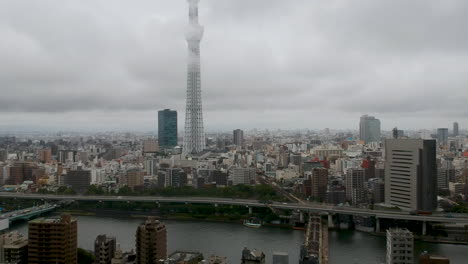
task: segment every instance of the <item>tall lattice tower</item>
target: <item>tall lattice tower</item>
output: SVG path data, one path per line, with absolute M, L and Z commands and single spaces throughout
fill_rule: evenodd
M 203 151 L 205 147 L 205 136 L 203 122 L 202 100 L 201 93 L 200 53 L 200 42 L 202 38 L 204 30 L 198 21 L 198 4 L 199 0 L 188 0 L 189 6 L 189 25 L 186 35 L 186 39 L 188 43 L 188 59 L 187 82 L 186 116 L 185 125 L 185 132 L 183 150 L 183 154 L 194 154 Z

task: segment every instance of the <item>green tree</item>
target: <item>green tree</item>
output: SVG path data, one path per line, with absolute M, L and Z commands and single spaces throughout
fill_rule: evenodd
M 83 249 L 79 248 L 78 247 L 77 254 L 78 260 L 78 264 L 93 264 L 95 259 L 94 255 L 87 251 Z

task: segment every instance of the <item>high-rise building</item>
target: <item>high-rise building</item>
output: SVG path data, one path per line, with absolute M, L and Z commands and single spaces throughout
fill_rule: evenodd
M 97 264 L 112 264 L 112 258 L 113 258 L 116 251 L 116 241 L 115 237 L 109 237 L 105 235 L 98 235 L 96 239 L 95 238 L 94 251 L 95 259 L 94 263 Z
M 91 171 L 89 170 L 84 170 L 80 167 L 76 170 L 72 170 L 68 171 L 66 175 L 64 180 L 64 184 L 70 186 L 74 191 L 78 193 L 82 193 L 86 192 L 91 183 Z
M 186 36 L 186 39 L 188 43 L 188 58 L 187 81 L 186 117 L 185 122 L 185 132 L 183 148 L 183 152 L 186 156 L 188 154 L 201 153 L 205 148 L 205 136 L 203 122 L 203 112 L 202 107 L 201 84 L 200 55 L 200 42 L 203 36 L 204 28 L 199 24 L 198 17 L 198 4 L 199 0 L 188 0 L 189 6 L 189 25 Z
M 448 128 L 438 128 L 437 131 L 437 142 L 439 146 L 447 146 L 448 144 L 448 137 L 449 135 Z
M 136 234 L 136 254 L 137 256 L 136 263 L 141 264 L 154 264 L 159 263 L 159 260 L 167 258 L 167 233 L 165 225 L 157 220 L 153 217 L 149 217 L 145 222 L 138 227 Z
M 433 140 L 409 139 L 389 139 L 385 141 L 385 155 L 386 159 L 385 168 L 385 203 L 394 206 L 407 210 L 416 210 L 433 211 L 437 206 L 437 175 L 436 152 L 436 142 Z
M 242 146 L 244 142 L 244 134 L 243 130 L 237 129 L 233 131 L 233 143 L 238 146 Z
M 52 152 L 50 148 L 46 148 L 38 151 L 38 160 L 43 163 L 50 163 L 52 159 Z
M 135 189 L 135 187 L 143 186 L 144 184 L 144 171 L 141 170 L 137 168 L 133 168 L 128 170 L 126 176 L 126 182 L 127 186 L 133 190 Z
M 381 136 L 381 125 L 380 120 L 375 118 L 376 117 L 366 115 L 362 115 L 360 119 L 360 140 L 367 144 L 367 143 L 374 142 L 380 142 Z
M 28 239 L 16 231 L 14 232 L 8 233 L 0 235 L 0 263 L 7 263 L 24 264 L 28 263 L 27 259 L 28 255 Z
M 458 122 L 454 122 L 453 125 L 453 136 L 455 136 L 455 137 L 459 135 L 459 126 Z
M 33 220 L 29 222 L 29 234 L 28 257 L 28 264 L 48 264 L 52 263 L 57 264 L 77 264 L 77 223 L 76 219 L 72 219 L 70 215 L 63 215 L 59 218 L 41 218 Z
M 346 199 L 349 201 L 353 204 L 358 204 L 364 202 L 366 194 L 365 181 L 365 173 L 364 169 L 348 169 L 346 176 L 345 182 L 346 184 Z
M 320 201 L 326 201 L 327 195 L 326 190 L 327 192 L 328 178 L 328 169 L 324 168 L 314 168 L 312 171 L 311 178 L 310 176 L 311 184 L 311 197 Z
M 404 228 L 400 229 L 401 228 L 391 229 L 393 228 L 387 230 L 387 243 L 386 264 L 413 264 L 413 235 L 408 229 Z
M 177 111 L 166 109 L 158 112 L 158 136 L 159 146 L 162 148 L 172 148 L 178 146 L 178 118 Z
M 10 185 L 17 185 L 21 184 L 25 181 L 32 181 L 34 180 L 32 175 L 33 169 L 37 167 L 34 163 L 28 162 L 16 162 L 10 167 L 9 168 L 9 177 L 5 180 L 5 184 Z

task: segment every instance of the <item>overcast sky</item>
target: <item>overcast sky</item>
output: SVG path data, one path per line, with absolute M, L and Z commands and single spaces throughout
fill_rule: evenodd
M 468 0 L 292 0 L 201 0 L 200 5 L 200 22 L 206 29 L 201 45 L 202 82 L 205 128 L 210 131 L 239 128 L 346 128 L 357 129 L 360 115 L 369 114 L 380 118 L 384 130 L 397 126 L 405 129 L 447 127 L 457 120 L 462 128 L 468 128 Z M 179 125 L 183 128 L 185 103 L 187 46 L 184 35 L 188 18 L 188 6 L 186 0 L 26 0 L 0 0 L 0 125 L 2 129 L 22 128 L 51 129 L 104 129 L 157 130 L 157 110 L 168 108 L 179 110 Z

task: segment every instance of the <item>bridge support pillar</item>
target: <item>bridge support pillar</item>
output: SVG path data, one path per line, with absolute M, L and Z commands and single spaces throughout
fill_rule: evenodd
M 299 218 L 300 222 L 302 222 L 303 224 L 304 220 L 304 212 L 302 211 L 298 212 L 301 214 L 299 216 L 300 220 Z
M 378 233 L 380 232 L 380 219 L 378 218 L 376 218 L 376 228 L 375 232 Z
M 252 215 L 253 213 L 253 208 L 251 207 L 249 207 L 249 215 Z
M 427 229 L 426 222 L 427 221 L 423 221 L 422 226 L 422 235 L 425 236 L 427 232 L 426 227 Z
M 333 215 L 329 213 L 328 216 L 328 227 L 329 229 L 333 229 L 334 228 Z

